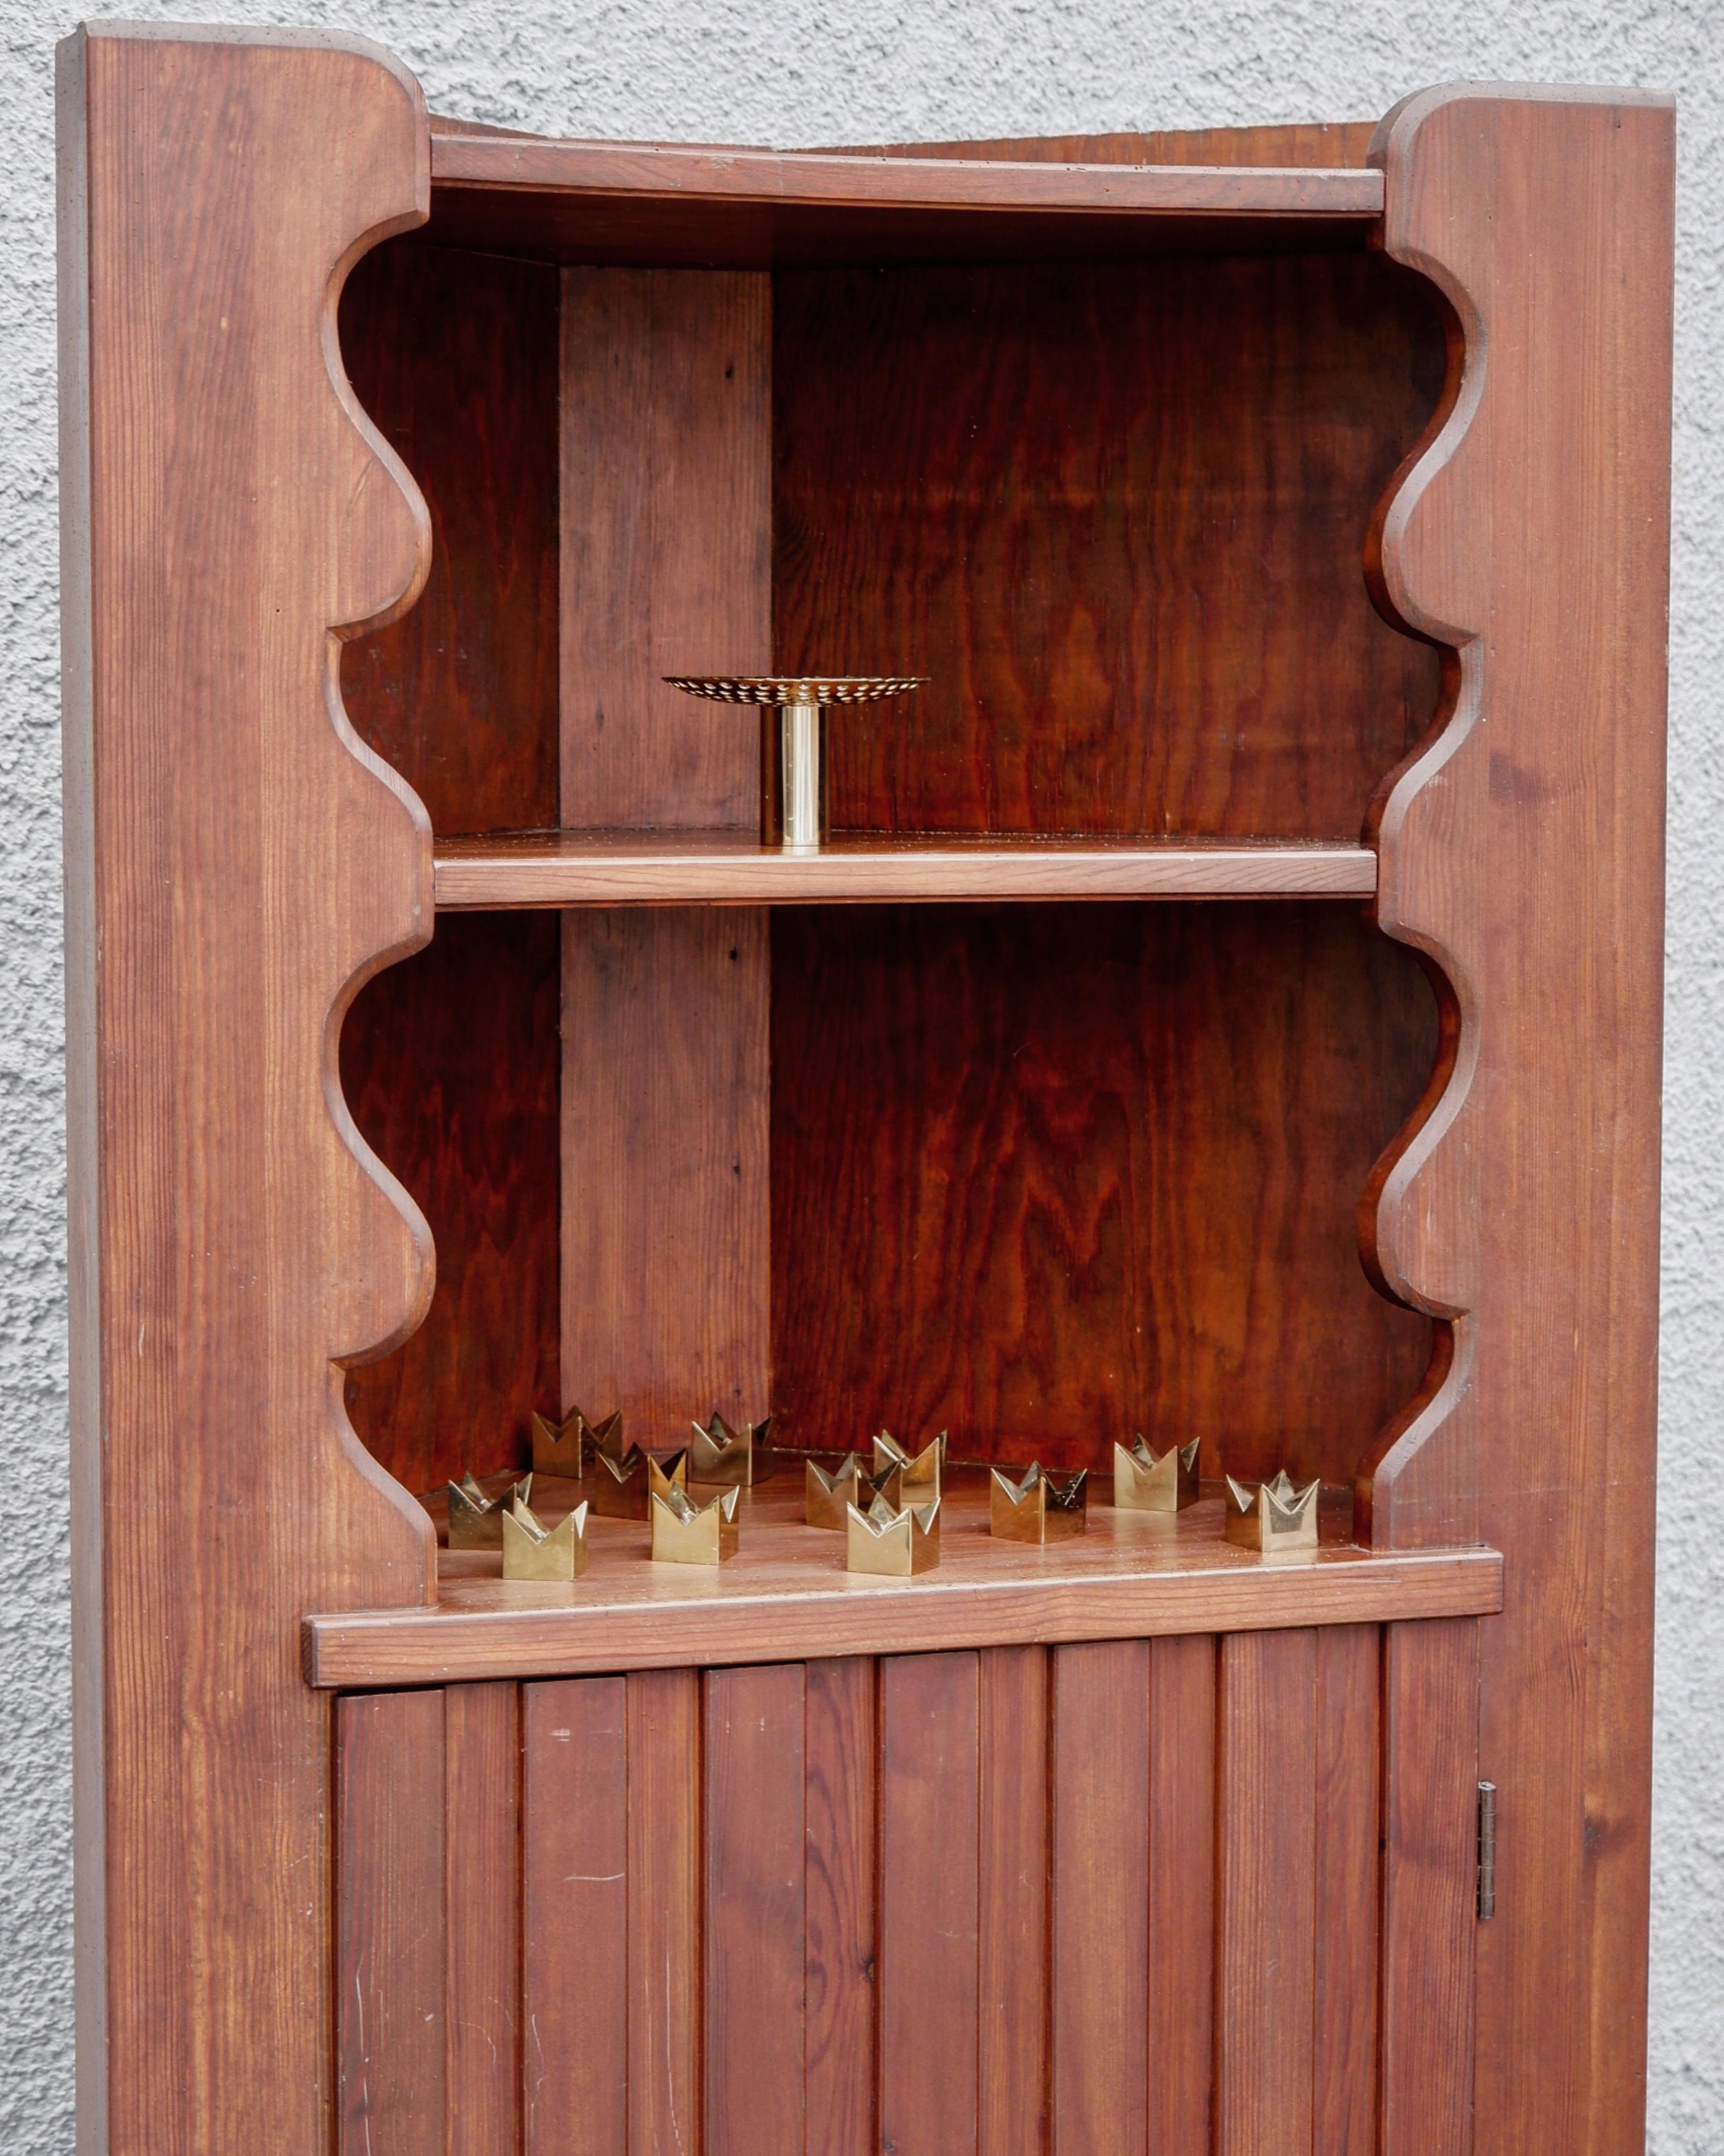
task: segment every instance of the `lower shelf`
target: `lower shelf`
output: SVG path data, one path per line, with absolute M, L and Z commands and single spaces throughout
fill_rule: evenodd
M 308 1617 L 304 1640 L 305 1676 L 316 1687 L 354 1689 L 671 1666 L 723 1666 L 831 1656 L 1484 1615 L 1502 1608 L 1502 1559 L 1489 1548 L 1376 1553 L 1345 1544 L 1345 1511 L 1326 1520 L 1322 1547 L 1305 1561 L 1266 1560 L 1225 1543 L 1219 1496 L 1172 1518 L 1093 1506 L 1083 1538 L 1044 1549 L 995 1541 L 988 1532 L 985 1471 L 955 1468 L 947 1474 L 940 1568 L 909 1582 L 856 1577 L 845 1571 L 843 1537 L 803 1525 L 800 1466 L 743 1496 L 739 1555 L 718 1570 L 651 1563 L 646 1525 L 596 1519 L 590 1522 L 588 1570 L 572 1587 L 503 1583 L 500 1555 L 441 1551 L 437 1605 Z M 579 1497 L 578 1486 L 539 1484 L 535 1510 L 554 1521 Z

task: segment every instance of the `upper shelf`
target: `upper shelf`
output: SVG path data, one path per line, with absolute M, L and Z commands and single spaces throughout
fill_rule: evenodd
M 499 249 L 573 263 L 757 268 L 849 261 L 1027 259 L 1131 254 L 1172 249 L 1306 249 L 1361 244 L 1383 209 L 1383 177 L 1376 169 L 1057 164 L 861 154 L 841 155 L 558 141 L 438 131 L 432 136 L 433 212 L 426 236 L 442 244 Z
M 550 908 L 593 906 L 1153 898 L 1368 897 L 1376 891 L 1377 859 L 1368 848 L 1341 844 L 941 836 L 839 838 L 814 855 L 786 854 L 742 832 L 598 832 L 558 830 L 438 839 L 435 844 L 435 902 L 440 910 Z

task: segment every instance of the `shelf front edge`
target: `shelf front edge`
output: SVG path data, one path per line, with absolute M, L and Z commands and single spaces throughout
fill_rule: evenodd
M 813 856 L 789 855 L 752 846 L 703 850 L 686 844 L 560 848 L 548 839 L 543 846 L 501 845 L 490 850 L 479 840 L 445 842 L 435 857 L 435 901 L 440 910 L 536 909 L 654 904 L 734 904 L 1149 898 L 1372 896 L 1377 886 L 1376 855 L 1368 848 L 1342 845 L 1231 846 L 864 847 L 844 844 Z
M 654 1667 L 721 1666 L 855 1656 L 1496 1614 L 1503 1606 L 1502 1557 L 1484 1548 L 1380 1556 L 1350 1553 L 1314 1564 L 1276 1563 L 1126 1576 L 969 1584 L 935 1578 L 905 1583 L 852 1580 L 803 1591 L 649 1603 L 592 1602 L 475 1611 L 447 1608 L 309 1616 L 304 1622 L 303 1653 L 306 1681 L 318 1689 L 360 1689 L 577 1675 Z

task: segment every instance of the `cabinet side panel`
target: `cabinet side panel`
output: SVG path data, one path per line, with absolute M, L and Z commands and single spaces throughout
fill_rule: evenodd
M 1101 2148 L 1131 2156 L 1146 2148 L 1148 1864 L 1150 1645 L 1131 1641 L 1060 1647 L 1052 1653 L 1051 2112 L 1053 2156 L 1082 2156 Z
M 340 2076 L 337 2156 L 445 2156 L 447 2023 L 445 1991 L 445 1694 L 433 1690 L 343 1697 L 336 1703 L 336 1873 L 339 1917 L 335 1999 Z
M 647 1447 L 685 1444 L 690 1415 L 720 1409 L 729 1420 L 757 1421 L 768 1411 L 767 913 L 763 908 L 571 911 L 563 921 L 562 1276 L 562 1402 L 600 1415 L 620 1407 L 630 1438 Z
M 598 1677 L 522 1686 L 522 2111 L 523 2156 L 628 2156 L 628 2025 L 629 1818 L 626 1678 Z
M 978 1851 L 978 2148 L 988 2156 L 1043 2156 L 1049 2130 L 1048 2047 L 1049 1862 L 1049 1662 L 1046 1649 L 1034 1646 L 988 1650 L 980 1656 L 980 1749 Z
M 757 2156 L 766 2149 L 801 2153 L 804 2140 L 805 1849 L 805 1675 L 800 1663 L 712 1671 L 704 1677 L 704 2051 L 706 2156 Z
M 430 1524 L 360 1451 L 341 1410 L 339 1366 L 401 1339 L 421 1317 L 432 1281 L 425 1224 L 351 1128 L 333 1070 L 339 1018 L 357 983 L 428 933 L 431 851 L 424 813 L 346 726 L 333 680 L 338 639 L 391 619 L 419 588 L 429 534 L 410 479 L 362 417 L 336 366 L 332 307 L 348 265 L 367 245 L 423 219 L 428 198 L 428 143 L 418 87 L 374 48 L 319 35 L 96 25 L 85 36 L 92 918 L 72 925 L 93 938 L 100 1154 L 96 1171 L 102 1489 L 104 1624 L 110 2132 L 114 2145 L 208 2155 L 247 2144 L 261 2118 L 284 2148 L 327 2148 L 335 2130 L 333 2014 L 309 2010 L 332 1984 L 331 1708 L 303 1684 L 294 1642 L 306 1610 L 419 1602 L 430 1585 Z
M 977 1984 L 978 1670 L 976 1653 L 885 1657 L 880 1665 L 880 2015 L 877 2061 L 880 2143 L 906 2156 L 977 2156 Z
M 867 2156 L 874 2149 L 878 1828 L 875 1663 L 869 1658 L 850 1657 L 809 1662 L 806 1679 L 806 2156 Z
M 762 674 L 771 670 L 770 468 L 771 280 L 764 273 L 571 269 L 563 273 L 562 476 L 562 821 L 566 826 L 758 829 L 760 792 L 758 723 L 751 710 L 700 703 L 665 685 L 664 675 Z

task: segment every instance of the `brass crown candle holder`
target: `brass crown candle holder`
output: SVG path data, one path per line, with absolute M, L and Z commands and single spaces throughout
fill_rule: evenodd
M 874 1494 L 870 1480 L 863 1472 L 859 1455 L 852 1450 L 829 1476 L 811 1460 L 805 1461 L 805 1520 L 808 1526 L 830 1531 L 844 1532 L 847 1507 L 852 1505 L 865 1512 Z
M 614 1453 L 619 1450 L 622 1415 L 618 1409 L 596 1425 L 575 1405 L 560 1423 L 534 1412 L 531 1419 L 534 1471 L 541 1475 L 578 1481 L 584 1479 L 585 1447 L 588 1442 Z
M 687 1479 L 687 1453 L 680 1451 L 663 1461 L 631 1445 L 622 1455 L 596 1449 L 587 1486 L 593 1512 L 600 1517 L 646 1521 L 651 1496 L 667 1495 L 672 1488 L 685 1488 Z
M 516 1492 L 509 1511 L 504 1514 L 501 1526 L 502 1576 L 505 1581 L 571 1583 L 584 1573 L 588 1553 L 585 1533 L 589 1507 L 585 1502 L 577 1507 L 554 1528 L 546 1528 Z
M 1315 1479 L 1302 1490 L 1296 1490 L 1284 1470 L 1271 1479 L 1258 1485 L 1243 1484 L 1226 1476 L 1226 1537 L 1229 1541 L 1266 1556 L 1313 1553 L 1317 1548 L 1319 1480 Z
M 927 1506 L 895 1510 L 883 1495 L 877 1493 L 865 1513 L 852 1504 L 846 1507 L 846 1569 L 851 1573 L 893 1578 L 912 1578 L 939 1565 L 941 1501 L 937 1496 Z
M 739 1545 L 738 1509 L 741 1487 L 726 1489 L 705 1507 L 696 1507 L 680 1484 L 670 1486 L 664 1494 L 654 1489 L 651 1500 L 651 1558 L 655 1562 L 716 1567 L 736 1556 Z
M 995 1467 L 989 1471 L 990 1531 L 996 1538 L 1038 1544 L 1073 1537 L 1086 1532 L 1088 1473 L 1082 1470 L 1059 1481 L 1048 1476 L 1036 1462 L 1033 1462 L 1019 1482 Z
M 1200 1440 L 1194 1440 L 1157 1455 L 1141 1433 L 1129 1452 L 1116 1442 L 1113 1449 L 1115 1507 L 1120 1509 L 1166 1513 L 1176 1512 L 1199 1502 L 1198 1466 Z
M 828 707 L 890 698 L 923 685 L 926 677 L 666 677 L 669 685 L 697 697 L 777 709 L 776 729 L 768 719 L 762 730 L 762 839 L 793 854 L 817 851 L 829 836 L 825 778 L 825 716 Z
M 494 1498 L 489 1496 L 469 1471 L 459 1482 L 449 1483 L 449 1548 L 452 1550 L 499 1549 L 503 1545 L 502 1518 L 517 1495 L 524 1504 L 530 1498 L 532 1477 L 531 1471 L 513 1486 Z
M 884 1429 L 872 1441 L 873 1481 L 894 1510 L 937 1502 L 942 1493 L 942 1471 L 947 1457 L 947 1433 L 943 1430 L 914 1457 Z
M 770 1477 L 777 1462 L 771 1446 L 772 1416 L 766 1417 L 758 1424 L 731 1429 L 715 1408 L 706 1428 L 696 1420 L 692 1426 L 687 1480 L 695 1483 L 726 1487 L 750 1487 Z

